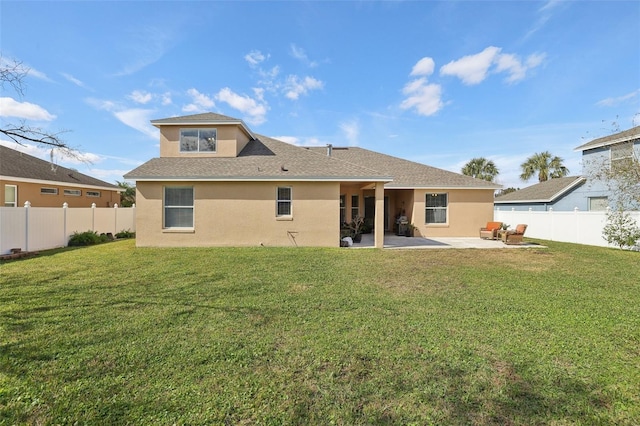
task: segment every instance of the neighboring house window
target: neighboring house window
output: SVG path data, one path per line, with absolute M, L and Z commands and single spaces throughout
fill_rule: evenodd
M 17 186 L 15 185 L 5 185 L 5 195 L 4 200 L 5 198 L 4 206 L 7 207 L 16 207 L 17 205 Z
M 426 224 L 442 224 L 447 223 L 447 212 L 448 198 L 446 193 L 442 193 L 438 194 L 426 194 L 426 213 L 425 211 Z
M 292 213 L 292 187 L 278 187 L 277 190 L 277 201 L 276 199 L 277 216 L 290 216 Z
M 616 170 L 617 168 L 624 169 L 626 164 L 633 158 L 633 142 L 624 142 L 626 143 L 615 144 L 610 147 L 611 163 L 611 170 Z
M 41 187 L 40 192 L 41 194 L 46 195 L 57 195 L 58 193 L 58 189 L 56 188 L 45 187 Z
M 100 197 L 101 195 L 100 191 L 86 191 L 86 196 L 89 197 Z
M 217 135 L 216 129 L 180 129 L 180 152 L 216 152 L 217 146 L 216 147 Z
M 341 225 L 346 222 L 346 195 L 342 194 L 344 195 L 340 195 L 340 223 Z
M 589 197 L 588 200 L 588 205 L 589 211 L 603 211 L 607 209 L 608 205 L 608 197 L 604 196 L 600 197 Z
M 64 189 L 63 193 L 64 193 L 65 196 L 81 196 L 81 190 L 69 189 Z
M 359 215 L 359 196 L 357 195 L 352 195 L 351 200 L 351 215 L 352 219 Z
M 193 228 L 194 224 L 194 191 L 193 187 L 164 187 L 164 228 Z

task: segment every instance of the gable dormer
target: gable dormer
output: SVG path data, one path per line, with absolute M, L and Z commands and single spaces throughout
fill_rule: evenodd
M 242 120 L 214 113 L 203 113 L 194 115 L 175 117 L 164 119 L 152 120 L 151 124 L 160 129 L 160 157 L 237 157 L 248 142 L 254 138 L 252 133 Z

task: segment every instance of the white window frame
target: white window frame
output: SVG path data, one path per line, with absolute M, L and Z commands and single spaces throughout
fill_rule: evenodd
M 593 197 L 588 197 L 588 210 L 591 211 L 606 211 L 606 207 L 608 207 L 608 197 L 606 196 L 595 196 Z M 595 202 L 600 202 L 604 201 L 604 207 L 602 208 L 592 208 L 596 205 L 595 204 L 594 202 L 592 206 L 592 201 Z
M 58 188 L 48 187 L 41 187 L 40 190 L 40 194 L 43 195 L 58 195 Z
M 79 189 L 64 189 L 63 191 L 63 195 L 66 196 L 70 196 L 77 197 L 82 195 L 82 191 Z
M 7 207 L 17 207 L 18 197 L 18 189 L 17 185 L 5 184 L 5 191 L 4 206 Z M 13 190 L 13 202 L 8 202 L 7 199 L 7 189 L 9 189 L 10 188 L 14 189 Z
M 101 192 L 99 191 L 91 191 L 87 190 L 85 193 L 87 197 L 94 197 L 98 198 L 101 196 Z
M 164 186 L 163 189 L 163 229 L 170 230 L 174 229 L 177 230 L 193 230 L 195 226 L 195 188 L 192 186 Z M 192 214 L 191 217 L 191 226 L 167 226 L 167 209 L 191 209 Z M 192 195 L 192 201 L 191 205 L 167 205 L 166 198 L 167 200 L 167 191 L 172 189 L 191 189 Z
M 355 217 L 359 216 L 360 211 L 360 207 L 359 199 L 360 201 L 359 195 L 352 195 L 351 198 L 351 215 L 352 221 Z M 355 206 L 354 205 L 354 200 L 356 201 Z
M 623 163 L 633 158 L 634 149 L 634 145 L 633 141 L 628 141 L 622 143 L 611 145 L 609 150 L 610 158 L 610 170 L 614 171 L 617 163 Z
M 278 186 L 276 189 L 276 217 L 281 218 L 289 218 L 293 216 L 293 191 L 291 186 Z M 289 199 L 280 198 L 280 189 L 288 189 L 289 193 Z M 288 213 L 280 213 L 280 205 L 289 205 Z
M 181 128 L 179 131 L 179 149 L 180 153 L 186 154 L 193 153 L 209 153 L 209 154 L 217 152 L 217 128 Z M 183 132 L 193 132 L 197 132 L 197 146 L 195 150 L 183 150 Z M 213 150 L 201 149 L 201 144 L 202 142 L 200 136 L 200 131 L 205 131 L 209 132 L 213 131 L 214 134 L 213 139 Z
M 425 224 L 429 226 L 440 226 L 449 224 L 448 217 L 449 210 L 448 207 L 448 193 L 425 193 Z M 433 210 L 435 214 L 435 212 L 444 210 L 444 222 L 428 222 L 428 210 Z M 429 207 L 428 202 L 429 196 L 442 196 L 443 194 L 445 197 L 445 206 L 437 206 Z

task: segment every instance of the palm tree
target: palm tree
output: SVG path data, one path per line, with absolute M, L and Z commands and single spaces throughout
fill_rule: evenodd
M 545 151 L 543 152 L 534 154 L 521 164 L 522 173 L 520 176 L 521 180 L 526 181 L 531 178 L 534 174 L 538 174 L 539 182 L 544 182 L 551 178 L 560 178 L 568 175 L 569 169 L 563 165 L 563 159 L 557 156 L 552 156 L 551 152 Z
M 495 178 L 499 173 L 499 171 L 493 161 L 481 157 L 471 159 L 461 170 L 462 174 L 491 182 L 493 182 Z
M 136 189 L 135 186 L 131 186 L 128 182 L 124 181 L 120 182 L 121 181 L 116 181 L 116 185 L 120 188 L 125 190 L 121 194 L 121 207 L 131 207 L 135 202 Z

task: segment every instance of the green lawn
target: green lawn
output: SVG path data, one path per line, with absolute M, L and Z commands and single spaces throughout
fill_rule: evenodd
M 640 417 L 640 254 L 610 249 L 546 242 L 549 248 L 488 250 L 371 250 L 280 248 L 207 249 L 136 249 L 132 240 L 85 248 L 51 251 L 30 259 L 0 263 L 0 424 L 341 424 L 462 424 L 495 425 L 638 424 Z

